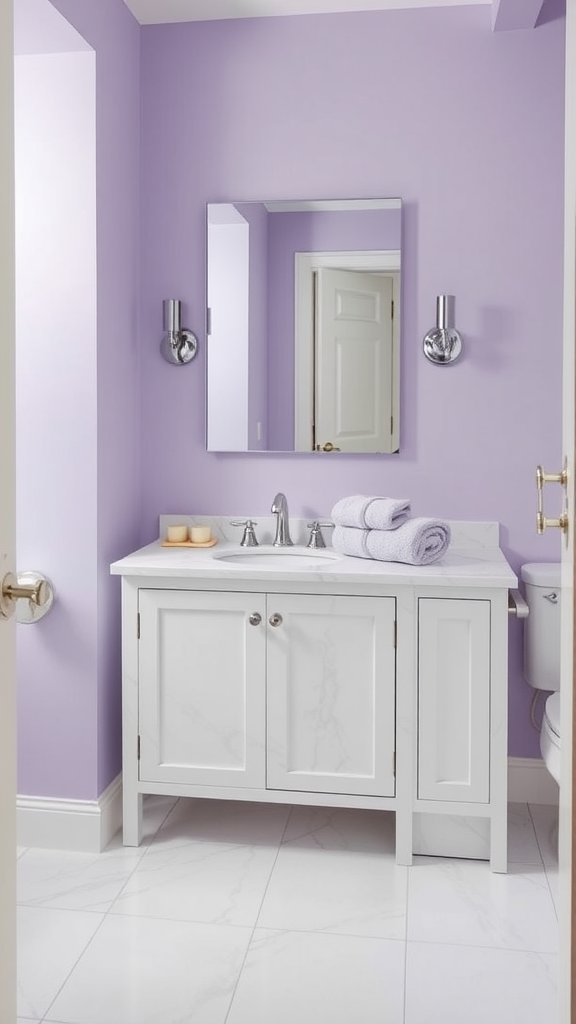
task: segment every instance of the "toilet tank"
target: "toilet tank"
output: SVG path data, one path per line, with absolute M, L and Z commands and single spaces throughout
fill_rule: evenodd
M 526 600 L 529 607 L 529 613 L 524 622 L 524 677 L 532 687 L 549 691 L 560 690 L 560 593 L 561 571 L 560 563 L 527 563 L 521 567 L 521 578 L 525 585 Z

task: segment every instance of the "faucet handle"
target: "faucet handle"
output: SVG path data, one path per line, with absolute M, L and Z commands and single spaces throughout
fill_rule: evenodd
M 244 533 L 240 545 L 246 547 L 254 547 L 260 545 L 256 537 L 254 526 L 258 524 L 250 519 L 246 520 L 236 520 L 230 521 L 230 525 L 240 527 L 240 526 L 244 527 Z
M 325 541 L 322 532 L 322 528 L 331 528 L 335 525 L 331 522 L 326 522 L 322 523 L 315 519 L 313 522 L 307 524 L 311 531 L 310 537 L 308 542 L 307 547 L 312 548 L 322 548 L 326 547 Z

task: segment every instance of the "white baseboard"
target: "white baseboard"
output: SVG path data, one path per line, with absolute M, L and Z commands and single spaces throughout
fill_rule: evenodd
M 17 796 L 17 841 L 19 846 L 82 852 L 99 853 L 105 848 L 122 824 L 122 777 L 120 773 L 97 800 L 91 801 L 22 796 Z
M 558 805 L 559 801 L 559 788 L 553 777 L 549 773 L 543 760 L 535 758 L 516 758 L 510 757 L 508 761 L 508 802 L 513 803 L 526 803 Z
M 120 773 L 96 801 L 59 800 L 50 798 L 22 796 L 17 797 L 17 830 L 19 846 L 96 853 L 104 849 L 122 824 L 122 778 Z M 508 758 L 508 799 L 510 803 L 558 804 L 559 788 L 548 772 L 542 759 Z

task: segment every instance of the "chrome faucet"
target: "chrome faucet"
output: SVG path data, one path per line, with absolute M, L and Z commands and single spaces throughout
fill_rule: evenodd
M 289 517 L 287 499 L 283 493 L 279 492 L 275 497 L 272 504 L 271 509 L 272 514 L 277 515 L 276 535 L 272 545 L 280 547 L 287 546 L 293 546 L 293 542 L 290 537 L 289 528 Z

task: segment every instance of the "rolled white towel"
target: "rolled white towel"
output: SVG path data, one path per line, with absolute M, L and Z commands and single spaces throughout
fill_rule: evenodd
M 370 530 L 365 545 L 369 557 L 379 560 L 400 562 L 417 565 L 428 565 L 438 560 L 448 549 L 451 537 L 450 527 L 444 521 L 421 517 L 409 520 L 396 530 L 392 531 Z
M 335 526 L 332 538 L 332 545 L 334 550 L 347 555 L 367 558 L 371 557 L 368 552 L 366 545 L 369 531 L 351 527 L 339 526 Z
M 409 499 L 398 499 L 374 496 L 354 495 L 339 500 L 332 509 L 331 518 L 337 526 L 353 527 L 360 529 L 394 530 L 400 526 L 409 518 L 411 504 Z

